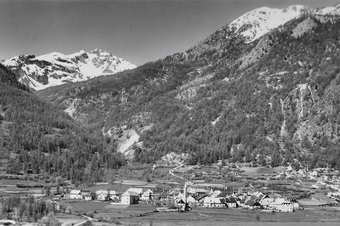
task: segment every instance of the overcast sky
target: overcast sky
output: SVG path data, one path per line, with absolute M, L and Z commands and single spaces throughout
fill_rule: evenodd
M 216 30 L 242 14 L 254 8 L 263 6 L 278 7 L 284 7 L 294 4 L 302 4 L 314 7 L 329 5 L 335 5 L 339 0 L 0 0 L 0 59 L 6 58 L 21 54 L 41 54 L 54 51 L 62 52 L 67 54 L 83 49 L 90 50 L 96 48 L 106 49 L 114 54 L 125 58 L 135 64 L 139 65 L 151 60 L 155 60 L 176 52 L 187 49 Z

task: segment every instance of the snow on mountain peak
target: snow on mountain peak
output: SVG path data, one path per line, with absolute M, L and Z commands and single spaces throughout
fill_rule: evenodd
M 84 81 L 102 75 L 111 75 L 126 70 L 135 68 L 136 66 L 125 60 L 116 56 L 111 53 L 98 49 L 96 49 L 88 52 L 84 50 L 67 55 L 59 52 L 54 52 L 38 56 L 29 55 L 25 55 L 14 57 L 3 62 L 5 66 L 16 72 L 20 75 L 19 81 L 27 85 L 35 90 L 40 90 L 52 86 L 60 85 L 69 82 L 75 82 Z
M 293 19 L 301 16 L 308 8 L 302 5 L 293 5 L 283 9 L 272 8 L 266 7 L 261 7 L 250 11 L 244 14 L 240 17 L 231 22 L 229 26 L 235 28 L 236 32 L 240 32 L 246 39 L 246 42 L 249 43 L 255 40 L 269 32 L 269 31 L 278 27 Z
M 339 4 L 335 6 L 322 7 L 324 8 L 317 9 L 315 10 L 315 14 L 320 15 L 324 15 L 339 16 L 340 14 L 340 4 Z

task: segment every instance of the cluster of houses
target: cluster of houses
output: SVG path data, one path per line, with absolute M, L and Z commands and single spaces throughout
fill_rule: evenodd
M 125 191 L 125 192 L 120 194 L 113 190 L 109 190 L 101 189 L 94 192 L 93 192 L 86 190 L 74 189 L 69 192 L 66 197 L 67 199 L 76 200 L 85 200 L 89 201 L 91 200 L 106 201 L 110 201 L 113 203 L 117 203 L 129 205 L 133 204 L 137 204 L 140 200 L 144 201 L 148 201 L 152 200 L 152 195 L 153 193 L 151 189 L 135 188 L 130 188 Z
M 283 172 L 276 176 L 276 179 L 286 179 L 301 180 L 299 181 L 306 180 L 314 183 L 311 186 L 312 189 L 330 189 L 337 192 L 340 192 L 340 178 L 339 176 L 340 174 L 338 170 L 336 170 L 328 168 L 318 168 L 314 169 L 311 171 L 309 171 L 305 169 L 295 170 L 291 167 L 287 167 Z
M 261 209 L 274 212 L 293 212 L 300 208 L 299 203 L 293 200 L 289 200 L 276 194 L 271 195 L 267 195 L 260 192 L 250 192 L 228 195 L 219 190 L 193 189 L 189 189 L 187 193 L 181 192 L 171 192 L 164 198 L 178 206 L 186 202 L 191 207 L 220 208 L 236 208 L 257 209 Z M 113 190 L 99 190 L 92 192 L 85 190 L 76 190 L 78 189 L 71 190 L 66 198 L 74 200 L 88 200 L 109 201 L 113 204 L 119 204 L 130 205 L 137 204 L 141 201 L 147 202 L 152 201 L 161 200 L 161 198 L 154 194 L 152 190 L 150 189 L 132 187 L 120 194 Z
M 174 204 L 176 206 L 187 204 L 191 207 L 218 208 L 234 208 L 261 209 L 265 211 L 276 212 L 293 212 L 301 208 L 300 204 L 305 206 L 305 204 L 284 197 L 278 194 L 267 194 L 257 191 L 240 191 L 236 193 L 232 190 L 232 195 L 226 193 L 226 189 L 223 184 L 221 188 L 214 186 L 200 186 L 196 183 L 195 187 L 191 185 L 184 189 L 177 187 L 161 194 L 155 193 L 150 189 L 146 188 L 131 187 L 124 192 L 119 193 L 113 190 L 98 190 L 94 192 L 83 190 L 71 190 L 68 195 L 68 199 L 109 201 L 113 204 L 121 204 L 128 205 L 137 204 L 141 201 L 156 203 L 160 203 L 165 206 Z M 329 189 L 328 197 L 319 197 L 311 200 L 315 203 L 331 203 L 330 199 L 340 203 L 340 183 L 339 172 L 335 172 L 324 168 L 316 169 L 312 171 L 304 170 L 295 170 L 290 167 L 286 167 L 284 171 L 278 175 L 274 175 L 279 179 L 287 179 L 291 178 L 295 180 L 306 180 L 313 183 L 316 188 L 324 187 Z M 310 199 L 305 201 L 310 203 Z M 217 190 L 211 190 L 212 187 Z
M 262 209 L 266 211 L 277 212 L 293 212 L 301 208 L 300 207 L 299 203 L 294 200 L 289 200 L 277 194 L 267 195 L 260 192 L 250 192 L 237 194 L 227 195 L 223 194 L 220 190 L 210 191 L 209 194 L 190 194 L 189 192 L 185 198 L 183 193 L 178 194 L 175 200 L 178 204 L 186 201 L 190 206 L 199 206 L 207 208 L 235 208 L 258 209 Z
M 277 179 L 306 179 L 316 181 L 328 182 L 330 184 L 340 184 L 340 179 L 339 175 L 340 171 L 328 168 L 316 168 L 310 171 L 311 170 L 304 169 L 294 170 L 291 166 L 287 166 L 284 171 L 277 175 Z

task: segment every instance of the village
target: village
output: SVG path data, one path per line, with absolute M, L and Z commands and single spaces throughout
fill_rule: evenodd
M 180 214 L 207 210 L 220 213 L 231 211 L 236 212 L 250 211 L 257 214 L 280 214 L 284 213 L 288 214 L 299 213 L 316 209 L 321 210 L 331 209 L 339 212 L 340 194 L 340 175 L 337 170 L 325 168 L 319 168 L 311 170 L 303 169 L 296 170 L 291 167 L 255 167 L 244 164 L 223 164 L 219 163 L 208 166 L 187 165 L 180 161 L 167 161 L 167 164 L 159 163 L 158 165 L 148 166 L 148 170 L 152 169 L 153 177 L 146 180 L 140 180 L 138 174 L 142 170 L 137 167 L 130 169 L 131 176 L 135 174 L 137 178 L 122 177 L 112 182 L 99 182 L 88 186 L 84 185 L 76 186 L 69 181 L 47 187 L 31 182 L 25 186 L 23 181 L 9 179 L 0 186 L 0 196 L 4 197 L 13 195 L 32 196 L 38 199 L 49 200 L 54 206 L 57 214 L 62 214 L 72 216 L 85 216 L 109 223 L 113 218 L 122 220 L 135 218 L 142 218 L 151 214 L 157 219 L 157 214 L 166 213 Z M 12 180 L 15 184 L 9 185 Z M 176 218 L 176 214 L 171 216 Z
M 312 205 L 323 206 L 336 206 L 340 201 L 340 178 L 337 176 L 338 172 L 331 171 L 328 169 L 316 169 L 312 171 L 301 170 L 295 171 L 291 167 L 287 167 L 284 171 L 272 178 L 274 180 L 287 180 L 294 179 L 298 183 L 302 183 L 302 179 L 311 182 L 311 188 L 315 190 L 323 190 L 322 194 L 316 191 L 317 195 L 311 195 L 311 198 L 296 197 L 289 195 L 289 191 L 284 195 L 278 191 L 269 191 L 266 186 L 259 190 L 253 186 L 246 188 L 240 188 L 236 191 L 232 191 L 222 184 L 218 184 L 206 183 L 202 180 L 192 180 L 196 183 L 186 181 L 182 187 L 175 187 L 163 192 L 157 193 L 155 189 L 142 187 L 131 187 L 121 193 L 114 190 L 105 190 L 101 189 L 94 191 L 74 189 L 64 196 L 63 199 L 78 200 L 85 200 L 89 201 L 93 200 L 109 202 L 112 205 L 152 204 L 158 207 L 165 207 L 154 209 L 160 211 L 177 211 L 186 211 L 192 208 L 233 208 L 256 209 L 264 211 L 279 212 L 293 212 L 299 210 L 303 210 L 304 206 Z M 185 208 L 186 203 L 189 208 Z

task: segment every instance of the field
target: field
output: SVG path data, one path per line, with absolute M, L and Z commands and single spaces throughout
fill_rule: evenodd
M 302 211 L 297 211 L 293 213 L 269 213 L 258 210 L 234 209 L 217 209 L 197 208 L 185 213 L 172 212 L 162 213 L 154 212 L 154 207 L 150 206 L 140 205 L 128 206 L 114 205 L 107 203 L 99 202 L 73 201 L 66 203 L 72 206 L 73 213 L 77 215 L 81 215 L 85 214 L 100 220 L 100 222 L 96 222 L 95 225 L 111 224 L 134 225 L 322 225 L 340 225 L 340 212 L 338 208 L 333 207 L 321 208 L 323 207 L 307 208 Z
M 1 196 L 14 195 L 29 195 L 27 194 L 34 195 L 39 195 L 43 193 L 43 189 L 39 187 L 31 187 L 34 186 L 39 186 L 43 183 L 38 183 L 34 181 L 30 181 L 15 179 L 16 180 L 10 179 L 0 179 L 0 198 Z M 23 185 L 32 186 L 30 187 L 22 187 L 20 188 L 17 186 L 18 184 Z

